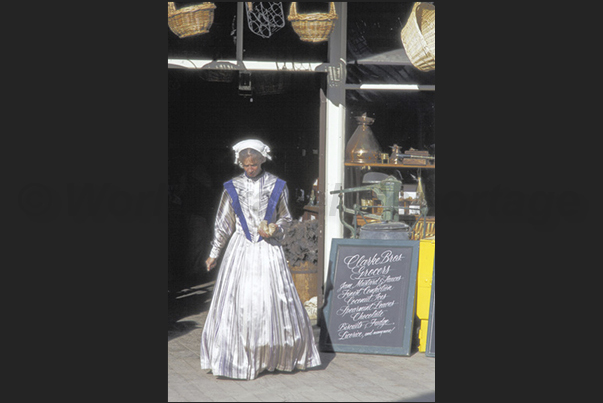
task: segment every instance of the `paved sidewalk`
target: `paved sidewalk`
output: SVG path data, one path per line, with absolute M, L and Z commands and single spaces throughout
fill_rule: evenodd
M 322 365 L 305 371 L 285 372 L 263 372 L 256 380 L 248 381 L 217 378 L 205 370 L 201 370 L 199 362 L 199 343 L 213 288 L 213 281 L 179 291 L 170 301 L 168 323 L 168 401 L 175 402 L 338 402 L 400 401 L 435 402 L 435 358 L 426 357 L 424 353 L 416 351 L 409 357 L 363 354 L 321 352 Z M 320 329 L 315 326 L 315 338 L 318 343 Z

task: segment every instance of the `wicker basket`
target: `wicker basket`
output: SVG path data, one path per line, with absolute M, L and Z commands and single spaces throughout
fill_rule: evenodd
M 198 5 L 188 6 L 177 10 L 175 6 L 174 2 L 168 2 L 168 24 L 173 33 L 180 38 L 188 37 L 207 33 L 214 21 L 214 10 L 216 7 L 214 3 L 206 2 Z
M 335 21 L 338 17 L 336 13 L 334 1 L 330 3 L 330 9 L 329 13 L 320 13 L 298 14 L 297 11 L 297 3 L 292 1 L 288 18 L 291 23 L 294 30 L 299 36 L 302 41 L 309 42 L 321 42 L 326 41 L 333 30 L 335 25 Z
M 435 6 L 424 2 L 415 2 L 406 24 L 401 31 L 401 39 L 405 50 L 413 66 L 422 71 L 429 71 L 435 69 Z

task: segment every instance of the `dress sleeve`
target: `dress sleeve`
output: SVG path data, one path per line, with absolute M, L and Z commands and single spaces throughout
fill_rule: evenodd
M 292 216 L 288 207 L 289 203 L 289 194 L 287 185 L 285 185 L 282 192 L 276 207 L 276 215 L 277 219 L 276 224 L 279 228 L 275 235 L 272 237 L 280 241 L 284 239 L 286 233 L 289 226 L 292 221 Z
M 218 258 L 222 250 L 226 245 L 230 237 L 236 229 L 236 216 L 232 204 L 232 200 L 225 189 L 222 194 L 217 213 L 214 228 L 214 237 L 211 244 L 212 248 L 210 252 L 210 257 L 214 258 Z

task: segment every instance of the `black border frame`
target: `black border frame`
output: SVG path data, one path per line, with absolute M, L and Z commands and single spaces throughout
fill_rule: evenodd
M 321 327 L 319 345 L 321 351 L 377 354 L 409 356 L 411 353 L 413 328 L 415 316 L 415 301 L 420 241 L 368 239 L 344 239 L 336 238 L 332 240 L 328 271 L 328 276 L 325 288 L 324 304 L 321 310 L 320 323 Z M 403 337 L 398 345 L 388 347 L 344 344 L 333 343 L 330 339 L 329 332 L 332 304 L 333 290 L 337 273 L 336 261 L 341 246 L 380 246 L 390 248 L 411 248 L 412 252 L 410 267 L 410 277 L 408 281 L 408 291 L 405 310 Z

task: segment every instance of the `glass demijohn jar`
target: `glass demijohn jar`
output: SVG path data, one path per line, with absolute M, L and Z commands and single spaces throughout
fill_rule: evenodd
M 355 163 L 380 163 L 381 152 L 381 148 L 369 126 L 374 122 L 374 118 L 367 117 L 366 112 L 363 115 L 355 117 L 359 125 L 346 145 L 345 154 L 345 161 Z

